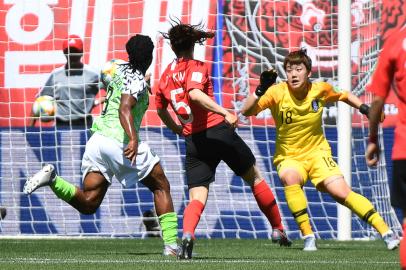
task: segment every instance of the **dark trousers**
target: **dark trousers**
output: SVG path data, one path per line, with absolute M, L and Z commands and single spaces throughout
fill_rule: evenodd
M 89 129 L 91 128 L 93 121 L 93 120 L 92 116 L 87 116 L 87 117 L 75 120 L 73 120 L 65 121 L 60 119 L 56 119 L 56 126 L 59 127 L 81 127 Z

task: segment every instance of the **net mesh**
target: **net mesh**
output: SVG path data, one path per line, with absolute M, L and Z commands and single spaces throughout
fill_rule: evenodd
M 265 111 L 255 118 L 245 118 L 239 112 L 246 97 L 256 85 L 261 71 L 272 66 L 278 71 L 280 81 L 286 78 L 282 65 L 284 56 L 291 50 L 305 47 L 313 61 L 312 79 L 337 84 L 338 59 L 337 52 L 337 17 L 337 0 L 319 1 L 198 1 L 194 0 L 174 1 L 74 1 L 11 1 L 1 16 L 6 17 L 14 11 L 25 19 L 19 23 L 24 35 L 39 25 L 52 29 L 51 34 L 28 44 L 25 40 L 12 39 L 12 29 L 5 27 L 10 38 L 5 45 L 8 52 L 3 56 L 6 64 L 2 77 L 6 86 L 1 88 L 0 111 L 1 134 L 0 200 L 8 210 L 7 218 L 0 222 L 1 234 L 12 236 L 18 235 L 117 236 L 146 237 L 149 233 L 143 223 L 143 213 L 153 209 L 153 196 L 141 183 L 133 189 L 123 189 L 114 179 L 99 210 L 93 215 L 82 215 L 57 198 L 49 188 L 41 188 L 29 197 L 22 194 L 22 187 L 27 176 L 34 174 L 45 162 L 54 164 L 59 174 L 77 186 L 81 186 L 81 158 L 89 133 L 83 129 L 54 127 L 53 122 L 40 123 L 33 127 L 27 126 L 27 118 L 35 95 L 51 70 L 65 61 L 59 47 L 66 33 L 74 31 L 84 38 L 85 52 L 83 60 L 96 69 L 109 58 L 125 58 L 124 45 L 130 35 L 142 32 L 156 38 L 156 54 L 151 69 L 153 86 L 157 84 L 159 75 L 174 56 L 168 44 L 156 33 L 169 29 L 169 16 L 180 18 L 185 22 L 194 24 L 203 21 L 211 29 L 216 30 L 216 38 L 195 49 L 196 58 L 210 63 L 217 102 L 238 113 L 241 125 L 238 132 L 256 155 L 258 165 L 277 198 L 289 236 L 293 238 L 300 238 L 300 232 L 286 204 L 283 190 L 272 162 L 275 148 L 275 127 L 269 111 Z M 258 208 L 250 188 L 224 164 L 220 163 L 216 175 L 216 180 L 211 186 L 207 205 L 196 232 L 199 237 L 269 238 L 271 227 Z M 370 98 L 363 93 L 379 52 L 380 37 L 379 33 L 380 1 L 352 1 L 352 20 L 353 92 L 369 102 Z M 153 95 L 149 109 L 143 121 L 141 136 L 159 156 L 170 183 L 175 209 L 182 225 L 182 214 L 188 200 L 184 166 L 185 150 L 183 138 L 176 136 L 161 124 L 156 115 Z M 400 230 L 399 222 L 389 203 L 388 180 L 384 158 L 377 168 L 367 168 L 364 159 L 368 130 L 366 119 L 353 112 L 352 165 L 353 189 L 369 198 L 386 220 L 396 231 Z M 309 203 L 309 212 L 313 228 L 320 238 L 337 238 L 337 205 L 328 195 L 316 191 L 308 182 L 304 187 Z M 334 105 L 325 109 L 323 117 L 325 133 L 332 147 L 334 158 L 337 152 L 337 129 L 336 125 L 337 107 Z M 376 232 L 357 217 L 352 216 L 352 237 L 371 238 L 376 237 Z M 17 57 L 15 52 L 34 57 L 32 63 Z M 18 77 L 10 75 L 15 71 L 14 60 L 19 62 Z M 44 14 L 51 14 L 54 21 L 44 20 Z M 100 112 L 100 106 L 93 110 L 94 116 Z M 30 17 L 30 13 L 37 14 L 38 21 Z

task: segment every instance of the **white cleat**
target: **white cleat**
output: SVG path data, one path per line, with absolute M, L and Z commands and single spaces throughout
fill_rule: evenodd
M 164 246 L 163 255 L 164 256 L 176 257 L 178 253 L 178 246 L 177 244 L 173 244 L 171 245 L 166 245 Z
M 56 176 L 55 170 L 53 165 L 49 164 L 46 164 L 41 170 L 31 177 L 28 177 L 27 181 L 25 183 L 23 190 L 24 193 L 28 195 L 35 191 L 37 189 L 43 186 L 50 185 L 54 180 Z
M 304 239 L 304 246 L 303 251 L 317 251 L 316 243 L 316 239 L 314 235 L 307 235 Z
M 386 245 L 388 250 L 393 250 L 399 247 L 400 241 L 396 234 L 391 231 L 385 235 L 384 234 L 383 239 Z

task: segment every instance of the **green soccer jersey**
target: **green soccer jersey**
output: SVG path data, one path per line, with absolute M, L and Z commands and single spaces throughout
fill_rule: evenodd
M 94 122 L 91 129 L 92 133 L 96 132 L 105 136 L 115 139 L 120 142 L 124 143 L 128 143 L 129 139 L 119 120 L 119 111 L 121 96 L 123 94 L 128 94 L 132 96 L 138 101 L 132 110 L 135 128 L 137 132 L 138 139 L 140 142 L 139 131 L 142 119 L 149 105 L 149 95 L 143 74 L 139 71 L 134 69 L 126 62 L 122 61 L 112 60 L 106 64 L 107 68 L 102 69 L 102 79 L 107 91 L 106 98 L 101 115 Z

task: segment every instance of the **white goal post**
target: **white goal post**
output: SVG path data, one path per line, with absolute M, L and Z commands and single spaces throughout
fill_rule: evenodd
M 351 15 L 351 1 L 339 0 L 338 5 L 339 8 L 338 15 L 338 76 L 339 88 L 351 90 Z M 351 137 L 352 129 L 351 108 L 347 105 L 342 103 L 338 103 L 337 133 L 338 147 L 338 164 L 343 173 L 345 179 L 350 187 L 352 182 L 351 169 L 351 159 L 347 158 L 351 155 Z M 337 203 L 337 240 L 351 240 L 351 211 L 346 207 Z
M 355 160 L 360 158 L 365 152 L 367 142 L 364 139 L 363 147 L 360 147 L 361 151 L 357 153 L 356 142 L 358 136 L 353 134 L 353 123 L 362 128 L 362 137 L 368 137 L 368 124 L 366 120 L 361 118 L 359 122 L 352 123 L 354 110 L 345 104 L 339 102 L 338 107 L 337 127 L 338 153 L 338 163 L 348 184 L 352 186 L 352 172 L 357 172 L 358 168 L 352 169 L 353 164 L 357 164 Z M 354 85 L 352 83 L 352 73 L 353 59 L 354 55 L 358 55 L 360 51 L 354 51 L 352 44 L 352 33 L 361 31 L 351 25 L 354 14 L 358 13 L 351 8 L 360 4 L 355 1 L 338 0 L 339 9 L 338 14 L 338 81 L 340 89 L 352 89 Z M 381 28 L 376 26 L 381 16 L 382 1 L 365 1 L 361 7 L 369 12 L 364 13 L 364 25 L 371 24 L 370 29 L 363 34 L 366 43 L 375 40 L 375 45 L 368 48 L 364 55 L 365 58 L 360 60 L 365 63 L 359 65 L 365 67 L 359 69 L 357 76 L 362 77 L 352 91 L 358 96 L 363 95 L 366 103 L 371 102 L 371 95 L 365 92 L 365 86 L 369 80 L 376 65 L 381 43 L 379 31 Z M 380 196 L 389 197 L 389 184 L 384 150 L 382 147 L 380 156 L 381 160 L 377 168 L 370 168 L 371 185 L 376 184 L 378 185 L 372 194 L 371 198 L 378 212 L 382 213 L 386 217 L 386 221 L 399 233 L 400 225 L 395 213 L 390 204 L 390 199 L 379 200 L 375 200 L 376 196 Z M 337 204 L 337 240 L 350 240 L 352 237 L 352 214 L 350 210 L 343 205 Z M 381 146 L 383 146 L 383 132 L 380 128 Z M 390 214 L 385 214 L 388 210 Z

